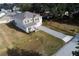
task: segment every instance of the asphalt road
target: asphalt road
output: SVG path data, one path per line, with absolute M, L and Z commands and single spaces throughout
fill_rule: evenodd
M 56 52 L 53 56 L 72 56 L 72 51 L 75 51 L 77 49 L 75 48 L 77 45 L 77 40 L 79 40 L 79 38 L 75 37 L 70 41 L 70 42 L 66 44 L 58 51 L 57 50 L 57 54 Z

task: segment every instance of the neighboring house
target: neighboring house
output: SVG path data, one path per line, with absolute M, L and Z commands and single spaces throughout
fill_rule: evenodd
M 11 17 L 13 18 L 11 18 L 16 26 L 28 33 L 36 30 L 37 28 L 38 30 L 38 27 L 42 25 L 42 16 L 41 16 L 38 14 L 33 13 L 29 12 L 24 12 L 26 13 L 18 13 L 15 15 Z
M 69 12 L 67 10 L 65 13 L 66 16 L 69 16 Z
M 13 11 L 19 11 L 21 9 L 18 7 L 14 6 L 13 9 Z
M 3 23 L 9 23 L 10 21 L 10 17 L 8 16 L 7 15 L 5 12 L 0 12 L 0 24 Z
M 9 9 L 5 10 L 7 9 L 1 9 L 1 12 L 4 12 L 7 13 L 12 11 Z
M 6 13 L 4 12 L 0 12 L 0 18 L 4 16 L 5 16 Z

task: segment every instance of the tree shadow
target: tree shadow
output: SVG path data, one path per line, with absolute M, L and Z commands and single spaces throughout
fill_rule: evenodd
M 64 20 L 63 18 L 63 21 L 54 21 L 62 24 L 74 25 L 75 26 L 79 26 L 79 22 L 71 20 L 72 19 L 68 19 Z
M 8 56 L 42 56 L 42 54 L 40 54 L 37 52 L 31 50 L 29 51 L 25 51 L 27 50 L 16 48 L 12 48 L 14 49 L 7 49 L 7 52 Z
M 70 25 L 79 26 L 79 22 L 77 17 L 73 17 L 73 18 L 66 16 L 61 17 L 63 18 L 53 19 L 52 20 L 53 22 L 57 22 L 62 24 L 66 24 Z

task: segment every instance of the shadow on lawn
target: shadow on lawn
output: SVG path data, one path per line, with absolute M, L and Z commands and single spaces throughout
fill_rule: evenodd
M 34 31 L 29 33 L 27 33 L 21 29 L 17 27 L 17 26 L 12 23 L 14 22 L 9 22 L 11 23 L 7 23 L 6 25 L 11 28 L 17 30 L 15 31 L 19 31 L 25 34 L 31 35 L 33 32 L 36 32 Z
M 7 49 L 7 52 L 8 56 L 43 56 L 37 52 L 30 50 L 32 51 L 27 51 L 23 49 L 15 48 L 11 49 Z
M 67 24 L 70 25 L 79 26 L 79 21 L 76 21 L 75 18 L 73 22 L 73 19 L 56 19 L 51 21 L 56 22 L 63 24 Z
M 79 26 L 79 22 L 73 21 L 75 22 L 73 22 L 66 20 L 64 21 L 55 21 L 61 23 L 62 24 L 66 24 L 70 25 Z
M 15 25 L 14 26 L 13 22 L 9 22 L 11 23 L 7 23 L 6 25 L 11 28 L 21 32 L 26 33 L 26 32 L 19 28 Z

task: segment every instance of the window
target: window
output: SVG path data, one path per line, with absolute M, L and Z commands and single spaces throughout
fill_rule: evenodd
M 27 22 L 28 21 L 25 21 L 25 25 Z
M 35 21 L 38 22 L 39 20 L 39 18 L 36 18 Z
M 33 19 L 30 19 L 30 23 L 34 22 L 33 21 Z
M 29 20 L 25 20 L 25 24 L 28 24 L 29 22 Z
M 29 23 L 29 20 L 26 21 Z

